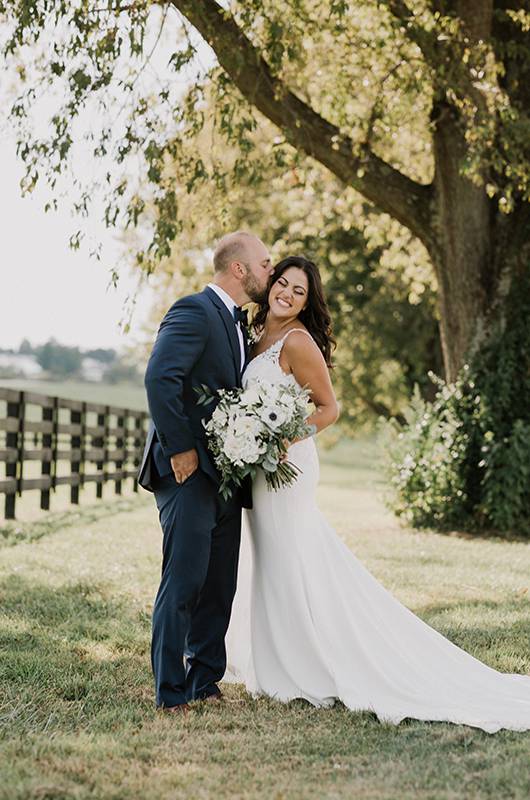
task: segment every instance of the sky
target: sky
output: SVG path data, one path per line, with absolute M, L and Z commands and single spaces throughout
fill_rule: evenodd
M 90 232 L 104 247 L 102 260 L 98 262 L 89 256 L 88 248 L 72 251 L 68 244 L 69 237 L 82 226 L 70 214 L 67 201 L 63 210 L 45 213 L 44 205 L 51 195 L 45 186 L 36 189 L 32 195 L 22 198 L 19 185 L 23 170 L 15 151 L 15 138 L 5 123 L 0 130 L 0 349 L 17 348 L 24 337 L 36 346 L 53 337 L 63 344 L 89 349 L 97 347 L 124 349 L 146 339 L 144 327 L 153 299 L 153 291 L 148 285 L 138 293 L 129 334 L 122 333 L 119 322 L 123 317 L 127 297 L 136 290 L 137 278 L 120 270 L 120 279 L 117 289 L 109 285 L 110 266 L 119 263 L 122 247 L 115 234 L 107 230 L 95 211 L 90 215 Z M 159 37 L 156 17 L 149 29 L 157 44 L 146 69 L 142 71 L 142 82 L 158 81 L 162 74 L 167 74 L 168 59 L 175 48 L 175 19 L 166 20 L 163 36 Z M 212 52 L 197 37 L 193 37 L 198 47 L 197 61 L 203 70 L 213 62 Z M 91 164 L 76 165 L 77 177 L 83 178 L 83 168 L 88 175 Z M 38 121 L 46 120 L 46 111 L 55 111 L 55 106 L 50 105 L 50 109 L 43 108 Z M 79 196 L 79 191 L 67 186 L 72 200 Z
M 110 287 L 108 266 L 114 255 L 118 259 L 120 246 L 101 224 L 99 231 L 105 243 L 108 261 L 96 262 L 86 250 L 72 251 L 68 245 L 68 238 L 78 227 L 67 211 L 43 213 L 45 193 L 22 198 L 19 186 L 22 169 L 17 159 L 13 140 L 5 135 L 0 141 L 0 215 L 1 227 L 0 270 L 0 348 L 18 348 L 22 339 L 27 338 L 34 344 L 40 344 L 53 337 L 63 344 L 87 349 L 101 347 L 120 349 L 142 338 L 142 327 L 150 307 L 152 293 L 148 287 L 139 295 L 130 333 L 125 336 L 120 330 L 118 322 L 122 319 L 126 297 L 135 289 L 136 281 L 132 276 L 122 275 L 117 289 Z

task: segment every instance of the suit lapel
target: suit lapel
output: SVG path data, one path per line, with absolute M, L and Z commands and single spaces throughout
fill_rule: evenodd
M 241 387 L 241 358 L 239 341 L 234 321 L 227 307 L 218 295 L 207 286 L 204 291 L 216 307 L 219 314 L 223 322 L 228 338 L 232 355 L 236 377 L 236 385 Z
M 249 355 L 250 350 L 248 336 L 248 329 L 244 327 L 243 328 L 244 354 L 245 358 L 244 365 L 244 369 L 248 365 Z

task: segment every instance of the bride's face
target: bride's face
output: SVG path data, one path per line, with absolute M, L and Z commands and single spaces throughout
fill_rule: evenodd
M 270 311 L 274 316 L 286 319 L 291 318 L 296 318 L 305 307 L 307 303 L 309 286 L 307 277 L 304 271 L 297 267 L 293 266 L 287 268 L 274 283 L 269 292 L 268 300 Z

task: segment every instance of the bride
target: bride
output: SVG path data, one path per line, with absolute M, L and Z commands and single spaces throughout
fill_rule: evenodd
M 332 530 L 317 507 L 315 498 L 319 469 L 316 445 L 311 437 L 291 444 L 288 458 L 302 470 L 294 486 L 270 492 L 261 471 L 253 483 L 253 506 L 244 519 L 237 591 L 226 641 L 228 666 L 224 681 L 245 683 L 248 692 L 272 697 L 284 702 L 301 697 L 316 706 L 331 706 L 338 699 L 353 711 L 372 710 L 381 721 L 397 724 L 405 718 L 466 724 L 493 733 L 501 729 L 530 730 L 530 676 L 500 673 L 490 668 L 449 641 L 406 608 L 373 577 Z M 303 257 L 288 257 L 276 265 L 266 303 L 260 308 L 255 323 L 263 331 L 243 378 L 244 386 L 262 380 L 310 385 L 315 411 L 308 420 L 320 431 L 337 420 L 339 410 L 328 373 L 332 342 L 330 320 L 317 267 Z

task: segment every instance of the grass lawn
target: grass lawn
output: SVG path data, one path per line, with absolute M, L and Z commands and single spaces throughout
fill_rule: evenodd
M 107 384 L 74 380 L 57 381 L 15 378 L 11 379 L 0 378 L 0 386 L 20 390 L 30 391 L 35 393 L 109 405 L 138 410 L 147 410 L 147 402 L 144 386 L 125 383 Z
M 528 798 L 530 794 L 530 733 L 502 732 L 492 735 L 464 726 L 406 721 L 397 727 L 381 724 L 369 713 L 354 714 L 339 705 L 330 710 L 314 709 L 300 700 L 284 706 L 265 699 L 251 700 L 241 688 L 228 686 L 223 707 L 197 707 L 186 720 L 155 714 L 149 660 L 150 614 L 160 568 L 160 533 L 152 499 L 144 494 L 139 497 L 109 498 L 71 513 L 53 513 L 36 522 L 4 524 L 0 561 L 1 654 L 0 699 L 2 781 L 0 797 L 6 800 L 86 798 L 161 800 L 180 798 L 367 798 L 374 800 L 484 798 Z M 380 503 L 381 485 L 370 442 L 359 442 L 324 452 L 319 503 L 339 533 L 380 581 L 422 618 L 470 652 L 499 670 L 530 673 L 529 634 L 530 547 L 525 543 L 428 534 L 401 529 Z

